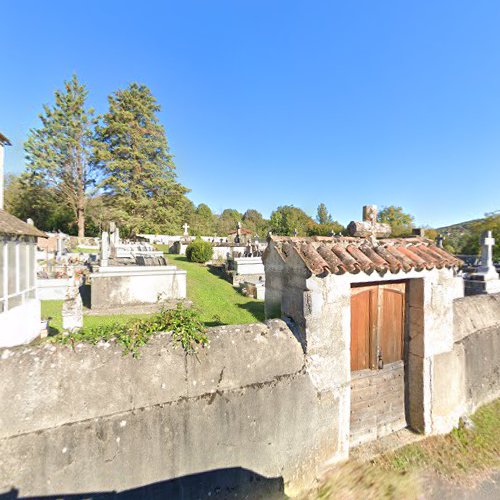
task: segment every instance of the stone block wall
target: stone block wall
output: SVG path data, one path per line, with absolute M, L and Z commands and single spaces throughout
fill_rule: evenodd
M 196 356 L 188 356 L 171 342 L 169 335 L 160 335 L 142 348 L 139 360 L 124 354 L 115 343 L 71 347 L 49 344 L 0 350 L 0 377 L 4 382 L 0 386 L 0 493 L 16 488 L 20 495 L 35 496 L 77 493 L 121 491 L 161 482 L 171 482 L 217 470 L 227 483 L 230 470 L 252 471 L 246 477 L 250 481 L 260 478 L 263 485 L 269 479 L 291 491 L 303 486 L 317 474 L 319 467 L 336 451 L 338 401 L 326 392 L 320 397 L 306 370 L 302 348 L 286 324 L 279 319 L 269 323 L 209 329 L 210 345 Z
M 454 343 L 452 351 L 432 357 L 432 387 L 434 404 L 433 409 L 433 418 L 452 420 L 455 426 L 460 416 L 471 413 L 480 406 L 500 396 L 500 295 L 482 295 L 457 299 L 454 303 Z

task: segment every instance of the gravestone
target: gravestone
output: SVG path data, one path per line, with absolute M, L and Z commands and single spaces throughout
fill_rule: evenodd
M 485 231 L 481 237 L 481 253 L 480 264 L 477 271 L 468 276 L 465 282 L 465 294 L 467 295 L 500 293 L 500 278 L 493 263 L 493 249 L 495 244 L 495 240 L 492 236 L 492 231 Z
M 183 235 L 185 236 L 189 236 L 188 230 L 190 226 L 186 223 L 184 223 L 183 228 L 184 232 Z
M 78 286 L 73 280 L 72 283 L 68 286 L 62 309 L 62 317 L 63 329 L 70 332 L 83 327 L 83 305 Z
M 480 264 L 478 270 L 476 274 L 483 275 L 485 280 L 490 280 L 499 279 L 499 275 L 493 263 L 493 249 L 495 244 L 495 240 L 492 236 L 492 231 L 486 231 L 482 234 L 481 241 L 481 255 Z
M 62 260 L 64 244 L 63 246 L 63 233 L 59 232 L 56 239 L 56 259 L 58 262 Z
M 109 260 L 109 237 L 108 232 L 104 231 L 102 232 L 101 241 L 101 260 L 100 264 L 103 268 L 104 267 L 108 266 Z

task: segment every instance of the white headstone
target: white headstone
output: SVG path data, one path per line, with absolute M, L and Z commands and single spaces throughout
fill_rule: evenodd
M 59 261 L 62 259 L 63 251 L 63 234 L 59 232 L 57 236 L 56 243 L 57 246 L 56 247 L 57 252 L 56 255 L 56 260 Z
M 485 231 L 481 238 L 481 255 L 480 264 L 477 273 L 484 276 L 484 280 L 488 280 L 499 279 L 499 275 L 493 263 L 493 249 L 495 244 L 495 240 L 492 236 L 492 231 Z
M 83 306 L 78 287 L 73 281 L 67 288 L 62 310 L 62 317 L 63 329 L 67 331 L 72 331 L 83 327 Z
M 104 267 L 108 265 L 109 255 L 109 237 L 108 232 L 104 231 L 102 232 L 101 241 L 101 260 L 100 264 L 103 268 Z

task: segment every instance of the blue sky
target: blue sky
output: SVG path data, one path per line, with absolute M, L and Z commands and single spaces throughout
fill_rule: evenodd
M 143 1 L 17 2 L 2 3 L 0 103 L 0 130 L 15 143 L 6 153 L 6 170 L 17 173 L 23 169 L 23 142 L 30 127 L 36 126 L 43 103 L 51 102 L 53 91 L 74 72 L 89 86 L 89 102 L 99 113 L 106 110 L 106 95 L 134 80 L 149 85 L 163 108 L 161 116 L 177 166 L 180 181 L 191 189 L 194 203 L 206 202 L 216 212 L 228 207 L 243 210 L 254 207 L 268 216 L 277 205 L 294 204 L 314 216 L 318 203 L 325 202 L 335 218 L 344 223 L 360 218 L 362 204 L 401 205 L 415 216 L 418 223 L 438 226 L 479 217 L 500 207 L 500 1 L 336 1 L 212 0 Z

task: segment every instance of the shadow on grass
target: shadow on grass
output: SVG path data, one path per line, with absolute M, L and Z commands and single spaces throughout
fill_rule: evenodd
M 224 271 L 222 267 L 213 265 L 210 265 L 206 268 L 208 268 L 209 273 L 229 283 L 225 276 L 225 275 Z
M 246 310 L 254 316 L 258 322 L 265 322 L 265 318 L 264 301 L 251 301 L 253 302 L 248 302 L 244 304 L 238 304 L 238 307 Z

